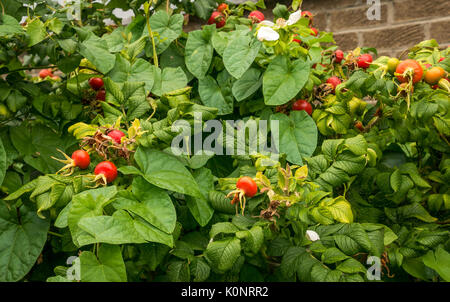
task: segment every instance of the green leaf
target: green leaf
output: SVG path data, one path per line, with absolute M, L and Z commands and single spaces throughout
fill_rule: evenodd
M 184 19 L 181 14 L 174 14 L 169 16 L 165 10 L 159 10 L 153 14 L 150 18 L 150 25 L 153 32 L 156 46 L 156 50 L 157 54 L 160 54 L 168 48 L 171 43 L 181 35 L 182 31 L 183 23 Z M 153 56 L 152 48 L 151 43 L 148 43 L 149 52 L 147 52 L 147 56 L 149 57 Z M 148 35 L 147 27 L 146 29 L 145 27 L 143 35 Z
M 40 172 L 45 173 L 54 173 L 64 165 L 52 159 L 51 156 L 59 158 L 61 156 L 57 149 L 64 151 L 75 142 L 76 142 L 73 137 L 69 136 L 62 138 L 51 129 L 43 125 L 35 125 L 31 127 L 24 124 L 13 127 L 10 130 L 12 142 L 14 146 L 24 157 L 24 161 Z
M 114 81 L 119 83 L 130 82 L 145 82 L 145 91 L 152 91 L 157 75 L 156 76 L 157 71 L 156 67 L 145 60 L 141 58 L 136 59 L 132 64 L 120 55 L 120 54 L 116 54 L 116 61 L 114 67 L 107 75 Z
M 292 111 L 289 117 L 281 113 L 274 114 L 271 116 L 271 120 L 279 120 L 279 131 L 280 139 L 279 137 L 280 152 L 287 154 L 287 160 L 292 163 L 300 165 L 303 165 L 303 160 L 302 158 L 311 156 L 317 145 L 317 140 L 318 134 L 316 125 L 313 119 L 304 111 Z
M 137 177 L 133 180 L 132 189 L 133 194 L 119 194 L 113 204 L 116 209 L 121 209 L 129 211 L 139 216 L 154 226 L 167 233 L 172 233 L 175 228 L 176 222 L 176 213 L 175 208 L 168 194 L 163 190 L 150 184 L 141 177 Z
M 64 228 L 68 227 L 68 216 L 72 202 L 69 202 L 59 213 L 54 225 L 59 228 Z
M 70 231 L 72 235 L 73 241 L 75 245 L 80 246 L 78 241 L 78 237 L 83 235 L 84 231 L 79 228 L 78 224 L 81 219 L 87 217 L 93 217 L 102 215 L 103 209 L 117 193 L 117 190 L 115 186 L 109 186 L 111 187 L 106 187 L 85 191 L 74 196 L 72 200 L 72 205 L 70 208 L 67 220 Z
M 24 31 L 22 27 L 19 23 L 14 17 L 5 14 L 1 16 L 2 20 L 2 24 L 0 26 L 0 36 L 3 37 L 12 36 L 17 34 L 22 35 L 24 34 Z
M 348 255 L 353 255 L 361 251 L 365 251 L 370 252 L 371 248 L 371 243 L 369 238 L 367 234 L 361 225 L 357 223 L 353 223 L 351 224 L 346 224 L 337 232 L 333 236 L 334 240 L 341 251 Z
M 186 43 L 185 52 L 185 58 L 186 66 L 191 73 L 199 79 L 203 79 L 210 66 L 213 55 L 213 47 L 211 43 L 211 36 L 213 31 L 215 31 L 215 24 L 213 30 L 211 26 L 210 29 L 204 30 L 198 30 L 189 32 L 188 38 Z
M 308 63 L 299 59 L 291 62 L 289 58 L 284 56 L 277 56 L 269 65 L 263 76 L 263 91 L 265 104 L 274 106 L 281 105 L 286 103 L 296 96 L 298 92 L 302 89 L 308 80 L 309 76 L 310 66 Z
M 9 109 L 13 112 L 16 112 L 22 108 L 27 103 L 27 99 L 20 91 L 16 90 L 13 90 L 9 95 L 6 101 L 7 104 Z
M 46 23 L 49 29 L 50 30 L 57 34 L 60 34 L 64 26 L 63 22 L 59 19 L 55 17 L 56 18 L 49 19 L 51 20 L 46 21 Z
M 291 277 L 295 275 L 298 269 L 304 265 L 305 264 L 307 264 L 303 261 L 306 253 L 305 249 L 301 247 L 290 247 L 286 252 L 283 257 L 282 259 L 280 268 L 282 272 L 285 276 Z
M 401 219 L 416 218 L 425 222 L 431 223 L 436 221 L 437 219 L 429 214 L 427 210 L 420 204 L 416 202 L 412 204 L 407 205 L 396 208 L 385 208 L 386 214 L 391 218 L 396 220 Z
M 397 169 L 391 174 L 390 181 L 391 186 L 395 193 L 396 192 L 399 190 L 399 189 L 401 185 L 402 181 L 402 176 L 400 172 L 401 171 Z
M 170 235 L 154 227 L 138 217 L 133 218 L 126 212 L 122 210 L 118 210 L 111 216 L 84 217 L 79 221 L 78 226 L 87 234 L 83 234 L 78 237 L 78 242 L 82 245 L 86 245 L 99 242 L 111 244 L 143 243 L 150 242 L 155 242 L 165 244 L 171 247 L 173 246 L 173 237 Z
M 362 135 L 357 135 L 357 136 L 350 138 L 346 139 L 345 142 L 345 146 L 355 155 L 363 155 L 367 153 L 367 150 L 368 146 L 366 141 Z
M 221 272 L 229 271 L 233 266 L 236 260 L 239 258 L 241 250 L 240 240 L 236 238 L 231 238 L 224 240 L 218 241 L 214 241 L 209 243 L 205 252 L 205 255 L 211 263 L 214 268 Z
M 103 244 L 99 247 L 98 254 L 98 259 L 91 251 L 85 251 L 80 254 L 80 274 L 82 282 L 127 282 L 127 277 L 125 265 L 123 260 L 120 247 L 112 245 Z
M 190 277 L 189 264 L 185 261 L 172 261 L 168 266 L 167 271 L 167 275 L 170 281 L 173 282 L 188 282 L 190 281 Z
M 448 264 L 450 263 L 450 254 L 441 247 L 443 246 L 439 246 L 435 251 L 430 250 L 424 257 L 423 255 L 423 261 L 425 265 L 435 270 L 446 282 L 450 282 L 450 268 Z
M 256 68 L 249 68 L 242 76 L 242 77 L 233 83 L 232 90 L 233 95 L 236 99 L 239 102 L 246 99 L 256 92 L 261 87 L 262 83 L 261 71 Z
M 326 249 L 326 250 L 322 255 L 322 261 L 325 263 L 330 264 L 338 262 L 349 258 L 349 256 L 348 256 L 343 253 L 338 249 L 334 247 L 333 247 Z
M 139 147 L 135 155 L 135 160 L 143 173 L 146 180 L 150 183 L 158 187 L 195 197 L 201 197 L 203 196 L 195 180 L 189 171 L 185 168 L 183 164 L 174 157 L 163 152 L 147 148 Z
M 336 221 L 343 223 L 352 223 L 353 221 L 353 215 L 350 203 L 342 196 L 340 196 L 336 198 L 328 201 L 324 201 L 320 203 L 320 206 L 326 207 L 326 208 L 331 214 Z
M 402 263 L 402 268 L 409 274 L 415 277 L 416 278 L 427 281 L 431 281 L 435 274 L 435 272 L 430 268 L 423 263 L 422 258 L 405 258 Z
M 152 92 L 153 93 L 158 96 L 186 87 L 187 83 L 187 78 L 185 73 L 181 67 L 175 67 L 177 68 L 169 67 L 165 67 L 162 71 L 157 77 Z M 159 68 L 156 73 L 160 72 Z
M 356 260 L 352 258 L 345 260 L 343 263 L 339 264 L 336 268 L 341 271 L 345 273 L 353 274 L 354 273 L 366 273 L 367 270 L 366 269 L 361 263 Z
M 111 107 L 111 113 L 114 117 L 113 120 L 117 119 L 116 114 L 121 115 L 121 112 L 107 103 L 108 102 L 117 106 L 124 105 L 127 109 L 126 121 L 131 121 L 142 116 L 146 112 L 151 108 L 146 98 L 146 94 L 144 86 L 145 82 L 126 82 L 118 84 L 113 82 L 110 78 L 105 78 L 105 87 L 107 92 L 106 97 L 106 102 L 102 102 L 102 107 L 105 112 L 108 107 Z
M 214 190 L 214 178 L 210 170 L 206 168 L 201 168 L 192 173 L 195 179 L 199 186 L 199 188 L 202 193 L 203 197 L 201 198 L 198 197 L 196 198 L 189 196 L 186 199 L 188 208 L 195 219 L 202 227 L 206 225 L 211 219 L 213 215 L 214 211 L 209 203 L 208 198 L 209 191 Z
M 199 81 L 199 85 L 198 89 L 201 100 L 204 105 L 209 107 L 218 108 L 218 115 L 224 115 L 229 114 L 233 112 L 233 98 L 230 91 L 225 88 L 220 87 L 216 80 L 212 76 L 208 76 Z
M 219 222 L 213 225 L 212 226 L 209 234 L 210 236 L 210 238 L 214 238 L 216 235 L 224 233 L 225 234 L 234 234 L 239 231 L 239 228 L 238 228 L 233 224 L 229 222 Z
M 0 282 L 13 282 L 21 280 L 32 268 L 42 251 L 47 238 L 47 233 L 50 224 L 48 219 L 46 220 L 40 219 L 35 212 L 23 205 L 16 211 L 16 209 L 9 210 L 4 202 L 0 202 Z M 17 214 L 21 215 L 18 218 Z
M 248 249 L 252 254 L 257 254 L 261 247 L 264 242 L 264 236 L 263 229 L 259 226 L 253 226 L 250 230 L 246 231 L 241 231 L 237 233 L 236 232 L 236 237 L 240 239 L 246 238 L 245 239 L 245 244 L 244 248 Z
M 256 39 L 249 36 L 238 36 L 229 42 L 228 45 L 225 49 L 223 55 L 223 59 L 224 65 L 227 70 L 231 75 L 237 79 L 241 78 L 242 76 L 248 69 L 252 64 L 256 57 L 261 47 L 261 42 Z
M 98 70 L 104 74 L 108 73 L 114 67 L 116 59 L 116 55 L 109 53 L 108 45 L 106 41 L 92 34 L 89 38 L 83 41 L 80 45 L 80 54 L 90 61 Z
M 192 276 L 194 277 L 193 281 L 196 282 L 203 282 L 209 277 L 210 273 L 210 268 L 208 264 L 204 261 L 202 259 L 196 258 L 190 263 L 190 264 L 189 268 Z
M 5 149 L 1 137 L 0 139 L 0 185 L 2 184 L 6 174 L 7 166 L 7 157 Z
M 33 20 L 27 25 L 27 27 L 26 31 L 30 38 L 28 45 L 29 46 L 33 46 L 39 43 L 45 39 L 47 35 L 47 32 L 44 23 L 39 19 L 37 18 Z

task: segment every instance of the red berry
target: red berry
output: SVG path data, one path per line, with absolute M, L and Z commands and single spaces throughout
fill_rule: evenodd
M 337 63 L 342 63 L 340 62 L 344 59 L 344 55 L 343 51 L 338 49 L 339 50 L 336 50 L 334 54 L 336 64 Z
M 89 80 L 89 84 L 92 89 L 97 90 L 101 89 L 104 85 L 103 79 L 98 77 L 94 77 L 90 79 Z
M 305 17 L 309 19 L 309 24 L 312 24 L 313 20 L 313 16 L 311 12 L 309 11 L 302 11 L 301 14 L 302 17 Z
M 72 153 L 72 157 L 71 157 L 74 162 L 74 164 L 75 166 L 80 168 L 81 169 L 87 169 L 90 164 L 90 158 L 89 153 L 84 150 L 77 150 Z
M 311 35 L 318 36 L 318 30 L 316 28 L 312 27 L 310 29 L 314 32 L 312 33 L 311 34 Z
M 108 161 L 104 161 L 102 162 L 101 162 L 96 166 L 94 171 L 95 175 L 101 175 L 101 174 L 105 176 L 107 183 L 111 183 L 112 182 L 117 178 L 118 174 L 118 172 L 116 167 L 113 162 Z
M 96 100 L 103 101 L 105 101 L 106 97 L 106 91 L 102 89 L 103 90 L 99 90 L 96 95 Z
M 445 58 L 443 57 L 441 57 L 438 62 L 442 62 Z
M 39 77 L 43 79 L 45 79 L 47 77 L 52 77 L 53 75 L 51 69 L 44 69 L 39 72 Z
M 258 189 L 258 188 L 255 181 L 252 178 L 247 176 L 240 177 L 236 184 L 236 187 L 244 191 L 246 197 L 252 197 L 257 193 Z
M 404 83 L 408 81 L 408 78 L 406 78 L 402 76 L 404 72 L 408 69 L 413 69 L 413 77 L 412 82 L 415 83 L 419 82 L 422 78 L 423 74 L 423 69 L 421 65 L 416 61 L 411 59 L 407 59 L 399 63 L 396 69 L 397 77 L 399 81 L 399 82 Z
M 298 100 L 292 104 L 292 110 L 299 111 L 303 110 L 307 112 L 310 116 L 312 113 L 312 107 L 310 103 L 305 100 Z
M 328 78 L 326 82 L 327 83 L 332 85 L 333 87 L 333 93 L 334 91 L 338 85 L 342 83 L 342 81 L 336 76 L 331 76 L 333 77 Z
M 219 12 L 223 12 L 227 10 L 228 10 L 228 5 L 226 3 L 223 3 L 219 4 L 219 5 L 217 9 Z
M 121 138 L 126 135 L 121 131 L 119 130 L 111 130 L 107 135 L 113 139 L 116 143 L 120 144 L 121 142 Z
M 216 11 L 214 11 L 209 19 L 207 23 L 211 25 L 212 24 L 216 24 L 216 28 L 220 28 L 224 26 L 226 24 L 226 20 L 225 15 L 220 12 Z
M 357 60 L 358 66 L 358 67 L 363 68 L 365 69 L 369 67 L 373 60 L 372 56 L 369 54 L 363 54 L 359 56 Z
M 262 12 L 255 10 L 256 11 L 252 11 L 249 15 L 249 18 L 252 19 L 253 23 L 259 23 L 265 20 L 264 14 Z

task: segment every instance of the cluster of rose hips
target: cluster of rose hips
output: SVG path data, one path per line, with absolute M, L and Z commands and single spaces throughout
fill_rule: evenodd
M 318 30 L 314 27 L 312 27 L 313 23 L 314 16 L 313 15 L 310 11 L 302 11 L 301 16 L 309 19 L 309 26 L 313 33 L 311 33 L 311 35 L 316 36 L 318 36 Z
M 58 76 L 54 75 L 52 69 L 50 68 L 46 69 L 44 69 L 40 70 L 39 75 L 40 78 L 42 79 L 46 79 L 48 77 L 52 78 L 54 80 L 58 80 L 59 78 Z
M 65 172 L 63 175 L 68 176 L 72 174 L 75 167 L 84 170 L 88 168 L 91 162 L 90 156 L 88 152 L 84 150 L 80 149 L 73 152 L 71 157 L 67 156 L 65 153 L 60 150 L 57 150 L 62 153 L 66 159 L 64 160 L 59 159 L 52 157 L 54 159 L 67 165 L 62 168 L 56 173 Z M 113 162 L 109 161 L 102 161 L 95 166 L 94 173 L 94 182 L 101 180 L 101 183 L 105 185 L 112 182 L 117 178 L 118 174 L 117 168 Z
M 221 3 L 217 8 L 217 10 L 213 11 L 210 17 L 207 22 L 209 25 L 214 24 L 216 25 L 216 28 L 221 28 L 225 26 L 227 18 L 230 12 L 229 7 L 226 3 Z M 253 23 L 259 23 L 265 20 L 264 14 L 261 12 L 257 10 L 250 12 L 248 18 L 252 20 Z
M 309 26 L 312 31 L 311 35 L 316 36 L 318 36 L 319 32 L 315 27 L 312 27 L 313 23 L 314 15 L 309 11 L 302 11 L 301 14 L 301 16 L 306 18 L 309 19 Z M 293 41 L 298 43 L 301 44 L 302 42 L 300 39 L 294 38 Z M 295 36 L 297 36 L 296 34 Z
M 312 115 L 313 110 L 311 105 L 308 101 L 300 99 L 293 103 L 291 109 L 295 111 L 299 111 L 303 110 L 305 111 L 310 115 Z M 334 93 L 337 86 L 343 82 L 336 76 L 332 76 L 326 80 L 326 82 L 330 87 L 331 88 L 333 93 Z M 336 50 L 333 55 L 335 63 L 339 63 L 343 60 L 344 56 L 343 52 L 340 50 Z M 315 66 L 314 64 L 313 69 Z
M 97 91 L 96 98 L 96 100 L 103 101 L 105 101 L 106 93 L 105 89 L 104 88 L 104 83 L 102 78 L 96 77 L 94 77 L 89 79 L 89 84 L 92 89 L 96 91 Z
M 61 173 L 66 176 L 70 176 L 74 171 L 76 167 L 80 169 L 84 170 L 88 168 L 91 162 L 90 156 L 88 152 L 82 149 L 80 149 L 73 152 L 71 157 L 70 157 L 60 150 L 57 150 L 64 155 L 65 159 L 63 160 L 52 157 L 54 159 L 65 164 L 65 166 L 56 173 Z M 93 182 L 97 182 L 100 181 L 100 183 L 105 185 L 112 182 L 117 178 L 118 174 L 117 168 L 113 162 L 105 160 L 97 164 L 94 170 Z M 126 135 L 122 131 L 115 129 L 108 132 L 107 135 L 109 137 L 115 142 L 119 144 L 121 143 L 121 139 Z

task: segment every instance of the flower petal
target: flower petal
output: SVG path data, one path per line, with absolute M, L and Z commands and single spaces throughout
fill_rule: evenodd
M 298 10 L 298 11 L 290 15 L 288 20 L 286 24 L 288 25 L 292 25 L 296 23 L 300 20 L 301 16 L 301 10 Z
M 258 40 L 263 41 L 275 41 L 279 39 L 279 35 L 276 31 L 269 27 L 263 26 L 258 30 L 257 36 Z
M 271 27 L 275 25 L 274 23 L 268 20 L 264 20 L 258 24 L 260 25 L 258 26 L 267 26 Z
M 315 233 L 317 232 L 311 230 L 307 230 L 306 233 L 306 237 L 311 241 L 315 241 L 320 240 L 320 238 L 318 234 L 319 233 Z

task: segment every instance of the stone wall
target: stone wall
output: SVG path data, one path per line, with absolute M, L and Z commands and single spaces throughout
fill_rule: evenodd
M 380 20 L 369 21 L 367 17 L 368 3 L 376 1 L 356 0 L 303 0 L 302 10 L 308 10 L 315 14 L 314 26 L 323 31 L 332 31 L 338 45 L 344 50 L 350 50 L 360 46 L 377 48 L 380 55 L 398 56 L 410 47 L 423 40 L 435 38 L 441 46 L 446 47 L 450 45 L 450 0 L 380 0 L 381 8 Z M 291 1 L 266 1 L 268 8 L 273 8 L 277 2 L 290 5 Z M 268 20 L 273 17 L 269 11 L 264 12 Z M 231 2 L 243 2 L 239 0 Z

